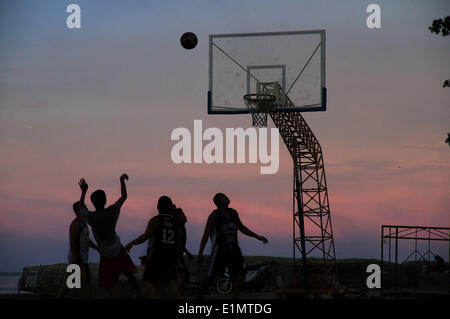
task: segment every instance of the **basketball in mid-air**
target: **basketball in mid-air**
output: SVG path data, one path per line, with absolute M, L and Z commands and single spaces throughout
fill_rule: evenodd
M 198 42 L 197 36 L 193 33 L 191 32 L 187 32 L 183 34 L 180 39 L 180 42 L 183 47 L 184 48 L 190 50 L 196 47 L 196 46 Z

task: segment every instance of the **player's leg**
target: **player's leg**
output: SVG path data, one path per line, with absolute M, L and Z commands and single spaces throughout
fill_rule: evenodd
M 83 288 L 84 289 L 83 296 L 86 298 L 92 298 L 93 294 L 92 278 L 89 265 L 90 264 L 87 263 L 83 264 L 84 273 Z
M 152 282 L 149 282 L 144 280 L 144 282 L 142 292 L 142 297 L 145 298 L 150 299 L 158 298 L 157 291 L 156 283 Z
M 68 288 L 67 287 L 67 279 L 69 275 L 69 273 L 65 273 L 63 281 L 61 284 L 60 288 L 56 296 L 57 299 L 60 299 L 64 297 L 67 292 Z
M 235 276 L 235 281 L 234 279 L 233 286 L 232 297 L 233 299 L 237 299 L 239 298 L 242 287 L 245 277 L 245 271 L 239 271 Z
M 178 257 L 166 263 L 162 270 L 161 268 L 162 282 L 168 282 L 167 286 L 172 297 L 177 299 L 183 297 L 184 278 L 185 268 L 183 264 Z
M 242 287 L 245 277 L 246 272 L 244 266 L 244 260 L 243 256 L 239 247 L 235 247 L 231 253 L 229 268 L 233 279 L 233 285 L 232 298 L 235 299 L 239 298 Z
M 180 258 L 182 259 L 177 259 L 176 264 L 176 270 L 175 279 L 180 295 L 183 295 L 186 281 L 187 267 L 185 262 L 184 261 L 183 257 Z
M 141 291 L 138 281 L 134 273 L 128 272 L 124 272 L 123 274 L 125 275 L 132 286 L 133 290 L 133 293 L 136 295 L 140 295 Z
M 177 270 L 174 281 L 177 286 L 177 290 L 178 290 L 180 295 L 182 295 L 184 294 L 185 280 L 185 270 L 183 269 L 179 270 Z
M 123 246 L 122 246 L 119 253 L 115 258 L 117 268 L 119 269 L 120 273 L 123 273 L 127 278 L 129 282 L 132 286 L 133 292 L 134 294 L 139 295 L 140 293 L 140 288 L 137 280 L 134 274 L 137 272 L 137 269 L 133 262 L 131 258 Z
M 118 261 L 117 257 L 111 258 L 105 257 L 101 255 L 100 258 L 100 262 L 98 276 L 98 283 L 100 287 L 104 288 L 107 292 L 109 297 L 115 299 L 119 299 L 120 296 L 116 286 L 120 276 L 120 269 L 118 265 Z
M 181 288 L 179 285 L 179 284 L 176 279 L 175 280 L 171 280 L 168 285 L 169 290 L 171 294 L 174 298 L 178 299 L 182 298 L 182 293 Z
M 222 247 L 216 246 L 212 249 L 210 265 L 206 276 L 202 282 L 201 288 L 198 297 L 202 298 L 207 291 L 211 283 L 216 276 L 221 275 L 225 272 L 226 265 L 227 261 L 227 255 L 225 250 Z
M 107 288 L 107 290 L 108 294 L 111 299 L 119 299 L 120 297 L 118 290 L 116 285 L 111 286 L 113 287 Z
M 158 286 L 160 279 L 160 269 L 158 259 L 154 255 L 146 263 L 144 272 L 143 277 L 143 281 L 142 298 L 157 298 Z

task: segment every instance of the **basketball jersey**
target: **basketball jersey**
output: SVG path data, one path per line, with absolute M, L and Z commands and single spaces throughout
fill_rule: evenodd
M 211 237 L 212 243 L 216 245 L 223 246 L 228 246 L 233 247 L 238 246 L 238 240 L 237 236 L 238 226 L 239 219 L 237 211 L 231 208 L 228 208 L 228 216 L 222 213 L 217 209 L 213 211 L 217 218 L 216 226 Z
M 177 208 L 174 214 L 173 215 L 178 221 L 178 228 L 180 232 L 180 249 L 184 249 L 186 244 L 187 238 L 186 229 L 185 225 L 187 221 L 187 219 L 184 213 L 181 208 Z
M 173 215 L 165 214 L 160 214 L 154 217 L 158 219 L 158 224 L 159 224 L 157 229 L 148 242 L 148 259 L 156 256 L 171 259 L 176 257 L 178 244 L 178 237 L 176 221 Z

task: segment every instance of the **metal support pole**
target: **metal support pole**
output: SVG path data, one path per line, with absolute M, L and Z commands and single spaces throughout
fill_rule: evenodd
M 384 227 L 382 224 L 381 239 L 381 296 L 383 296 L 383 285 L 384 287 L 383 278 L 383 272 L 384 266 L 383 257 L 384 253 L 383 255 L 384 247 L 383 248 L 384 233 Z
M 417 258 L 417 241 L 418 233 L 416 230 L 415 235 L 415 243 L 414 258 L 416 271 L 416 273 L 418 269 Z
M 295 180 L 296 180 L 295 175 L 296 171 L 294 163 L 293 172 L 293 185 L 292 183 L 293 190 L 293 194 L 292 192 L 293 198 L 293 204 L 292 202 L 293 208 L 293 268 L 292 277 L 294 284 L 295 282 L 295 276 L 296 256 L 296 217 L 297 211 L 296 206 L 295 204 L 297 200 L 296 197 L 296 187 Z
M 395 272 L 394 277 L 395 293 L 397 296 L 398 290 L 398 227 L 396 227 L 395 244 Z
M 305 295 L 308 296 L 309 294 L 309 289 L 307 265 L 306 254 L 305 240 L 304 219 L 301 195 L 300 190 L 300 184 L 298 176 L 298 169 L 296 163 L 294 159 L 294 165 L 296 189 L 297 204 L 299 223 L 300 232 L 301 246 L 302 259 L 304 278 L 305 291 Z
M 392 276 L 392 272 L 391 257 L 392 237 L 391 239 L 392 228 L 390 226 L 389 229 L 389 259 L 388 268 L 389 276 Z M 392 281 L 390 279 L 389 282 L 389 288 L 391 288 Z
M 430 265 L 430 261 L 431 249 L 431 239 L 430 241 L 431 235 L 431 229 L 428 229 L 428 253 L 427 251 L 428 255 L 428 266 Z

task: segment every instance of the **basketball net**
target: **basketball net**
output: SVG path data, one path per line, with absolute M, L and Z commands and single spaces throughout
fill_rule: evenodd
M 267 122 L 268 114 L 274 106 L 274 103 L 276 99 L 275 95 L 264 93 L 258 93 L 256 94 L 250 94 L 244 95 L 244 101 L 252 116 L 252 123 L 253 127 L 267 127 Z

